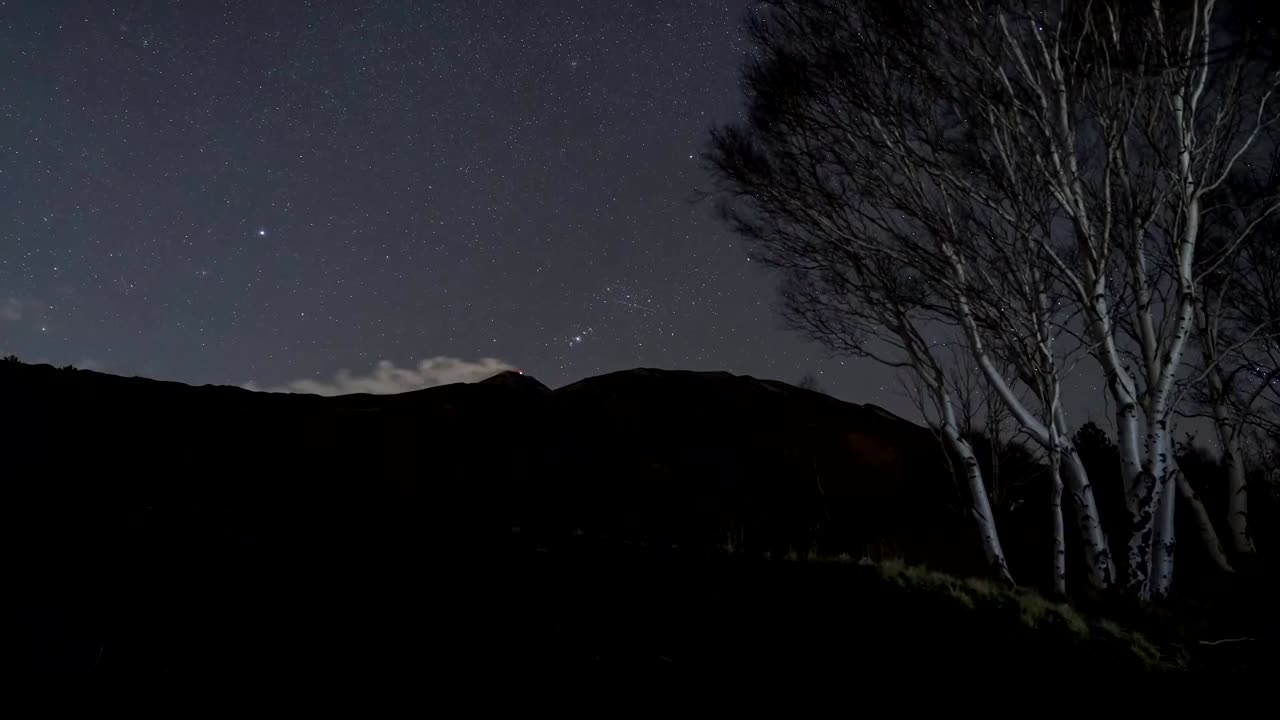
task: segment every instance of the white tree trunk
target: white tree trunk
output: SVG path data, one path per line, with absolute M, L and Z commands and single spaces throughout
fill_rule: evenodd
M 1011 584 L 1014 582 L 1002 547 L 979 464 L 971 445 L 961 436 L 955 423 L 944 419 L 941 430 L 948 446 L 956 455 L 962 464 L 970 495 L 970 511 L 979 532 L 987 562 L 993 574 L 1004 582 Z
M 1210 515 L 1194 489 L 1184 475 L 1178 470 L 1177 485 L 1179 497 L 1185 502 L 1191 511 L 1196 523 L 1199 534 L 1213 562 L 1224 572 L 1230 573 L 1235 572 L 1228 558 L 1214 526 Z
M 1151 476 L 1156 479 L 1156 498 L 1154 502 L 1156 510 L 1152 549 L 1151 596 L 1162 599 L 1167 596 L 1172 583 L 1176 546 L 1176 470 L 1169 456 L 1170 447 L 1167 423 L 1157 422 L 1150 436 L 1148 464 Z
M 1060 458 L 1051 457 L 1050 466 L 1052 484 L 1051 493 L 1051 507 L 1053 527 L 1053 548 L 1054 594 L 1064 596 L 1067 590 L 1066 583 L 1067 578 L 1066 559 L 1065 529 L 1062 511 L 1063 483 L 1060 469 L 1061 465 Z
M 1228 485 L 1227 517 L 1233 551 L 1239 555 L 1252 555 L 1255 550 L 1248 523 L 1248 488 L 1242 450 L 1240 442 L 1240 428 L 1231 409 L 1227 407 L 1224 387 L 1218 372 L 1215 367 L 1210 374 L 1210 399 L 1222 452 L 1222 463 L 1227 473 Z
M 970 495 L 970 511 L 977 527 L 988 566 L 993 575 L 1009 585 L 1015 584 L 1003 550 L 978 458 L 971 445 L 962 435 L 959 428 L 954 400 L 947 388 L 947 379 L 940 366 L 918 334 L 911 333 L 901 335 L 918 378 L 932 396 L 939 417 L 937 429 L 948 449 L 954 453 L 961 463 Z M 904 319 L 899 327 L 907 327 Z
M 1078 530 L 1082 539 L 1087 569 L 1086 577 L 1093 588 L 1100 590 L 1108 589 L 1115 581 L 1115 569 L 1108 541 L 1102 525 L 1094 491 L 1082 462 L 1075 448 L 1071 447 L 1063 455 L 1063 471 L 1066 487 L 1070 492 Z
M 1138 437 L 1137 411 L 1133 402 L 1120 406 L 1117 412 L 1118 446 L 1127 507 L 1130 517 L 1130 524 L 1126 550 L 1126 587 L 1129 592 L 1143 599 L 1149 597 L 1149 581 L 1151 566 L 1151 546 L 1154 527 L 1154 508 L 1152 504 L 1154 484 L 1142 470 L 1142 457 Z
M 1150 583 L 1150 596 L 1159 599 L 1166 598 L 1172 585 L 1176 546 L 1176 537 L 1172 526 L 1175 520 L 1177 500 L 1175 483 L 1171 473 L 1166 472 L 1166 478 L 1162 483 L 1163 488 L 1160 492 L 1160 498 L 1157 509 L 1154 537 L 1152 548 L 1152 567 Z
M 1022 429 L 1047 451 L 1064 459 L 1068 464 L 1067 480 L 1070 484 L 1076 515 L 1076 523 L 1086 552 L 1088 581 L 1095 589 L 1107 589 L 1114 583 L 1115 572 L 1108 544 L 1102 529 L 1095 496 L 1087 472 L 1070 442 L 1064 414 L 1056 399 L 1057 377 L 1053 378 L 1055 399 L 1048 413 L 1048 422 L 1039 421 L 1023 403 L 996 367 L 987 351 L 967 298 L 962 295 L 955 300 L 961 324 L 978 367 L 995 393 Z M 954 253 L 948 253 L 955 275 L 961 282 L 965 277 L 964 270 Z M 1055 481 L 1061 482 L 1060 463 L 1055 463 Z M 1054 512 L 1061 518 L 1060 501 Z

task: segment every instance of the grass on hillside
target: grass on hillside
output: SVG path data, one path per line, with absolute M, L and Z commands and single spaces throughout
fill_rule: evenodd
M 1045 597 L 1030 589 L 1010 587 L 979 578 L 961 578 L 896 561 L 874 561 L 791 553 L 766 560 L 724 553 L 700 556 L 602 548 L 588 541 L 577 549 L 540 547 L 514 562 L 515 573 L 546 602 L 518 622 L 555 627 L 548 633 L 534 631 L 537 647 L 554 647 L 558 657 L 580 657 L 588 651 L 623 663 L 658 655 L 690 670 L 730 667 L 748 672 L 768 667 L 866 668 L 914 673 L 1037 670 L 1069 672 L 1187 670 L 1189 657 L 1179 644 L 1139 632 L 1103 615 Z

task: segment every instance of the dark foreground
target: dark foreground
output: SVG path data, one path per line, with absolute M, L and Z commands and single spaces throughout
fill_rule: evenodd
M 111 677 L 161 677 L 192 680 L 329 674 L 419 677 L 451 682 L 467 678 L 562 678 L 605 676 L 627 680 L 738 675 L 885 673 L 911 677 L 947 672 L 1064 672 L 1187 668 L 1187 657 L 1109 622 L 1097 622 L 1037 596 L 906 568 L 833 561 L 743 560 L 730 557 L 623 547 L 579 539 L 541 550 L 513 541 L 504 557 L 466 564 L 427 552 L 394 567 L 353 557 L 345 567 L 332 567 L 258 547 L 254 557 L 232 555 L 172 557 L 147 545 L 143 529 L 132 557 L 112 568 L 118 586 L 95 597 L 90 589 L 50 586 L 51 595 L 23 608 L 29 658 L 36 668 Z
M 629 682 L 715 677 L 862 677 L 883 674 L 900 678 L 1027 672 L 1076 675 L 1120 671 L 1276 669 L 1273 635 L 1212 645 L 1213 631 L 1185 632 L 1179 619 L 1141 613 L 1119 623 L 1047 600 L 1029 591 L 1011 590 L 893 563 L 863 563 L 847 559 L 748 559 L 713 549 L 657 548 L 585 534 L 535 538 L 524 530 L 464 545 L 422 543 L 405 534 L 365 525 L 366 540 L 343 547 L 309 538 L 305 545 L 246 526 L 242 538 L 213 529 L 198 515 L 144 508 L 97 545 L 47 546 L 38 566 L 19 567 L 20 661 L 31 669 L 123 680 L 169 679 L 200 683 L 310 676 L 367 676 L 454 687 L 459 683 L 516 680 L 572 681 L 597 677 Z
M 1275 622 L 1266 591 L 1231 592 L 1224 606 L 1157 615 L 1109 607 L 1083 614 L 1029 594 L 956 579 L 982 570 L 967 513 L 927 431 L 872 407 L 852 405 L 782 384 L 715 373 L 635 371 L 591 379 L 553 392 L 520 375 L 390 397 L 281 396 L 0 362 L 6 528 L 13 538 L 5 578 L 13 632 L 4 646 L 19 668 L 115 679 L 183 679 L 225 687 L 237 678 L 368 674 L 452 687 L 471 681 L 610 677 L 625 681 L 733 676 L 796 677 L 888 673 L 899 677 L 1002 672 L 1094 674 L 1111 670 L 1274 668 Z M 1031 578 L 1050 548 L 1030 529 L 1046 527 L 1039 513 L 1007 517 L 1014 573 Z M 950 573 L 940 576 L 889 564 L 781 559 L 791 548 L 829 558 L 899 558 Z

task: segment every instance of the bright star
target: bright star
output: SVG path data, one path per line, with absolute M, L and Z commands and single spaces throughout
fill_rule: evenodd
M 262 228 L 258 229 L 257 234 L 261 237 L 265 237 L 267 233 L 266 229 Z

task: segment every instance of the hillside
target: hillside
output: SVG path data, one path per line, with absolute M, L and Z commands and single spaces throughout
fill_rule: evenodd
M 205 387 L 5 363 L 0 368 L 6 486 L 16 493 L 16 569 L 31 656 L 38 665 L 131 673 L 258 672 L 283 662 L 292 667 L 419 663 L 423 643 L 442 643 L 488 667 L 500 657 L 585 663 L 592 641 L 634 661 L 638 639 L 599 639 L 645 628 L 708 663 L 746 640 L 724 623 L 745 622 L 750 613 L 805 613 L 805 606 L 849 603 L 849 587 L 874 595 L 879 584 L 837 573 L 779 569 L 777 558 L 808 555 L 898 559 L 961 575 L 981 573 L 982 561 L 959 497 L 930 432 L 872 406 L 851 404 L 781 383 L 727 374 L 640 369 L 595 377 L 552 391 L 532 378 L 509 373 L 473 385 L 451 385 L 392 396 L 354 395 L 330 398 Z M 772 647 L 803 648 L 815 638 L 762 627 Z M 870 626 L 856 623 L 841 630 L 869 641 Z M 682 617 L 664 635 L 653 622 Z M 889 643 L 901 627 L 880 627 Z M 734 612 L 711 611 L 726 601 Z
M 457 539 L 511 526 L 556 537 L 578 529 L 657 544 L 709 549 L 730 541 L 758 552 L 811 549 L 867 555 L 891 550 L 893 555 L 961 572 L 981 570 L 980 558 L 955 543 L 939 542 L 964 526 L 955 489 L 941 478 L 938 445 L 929 432 L 874 407 L 850 404 L 784 384 L 718 373 L 635 370 L 591 378 L 552 392 L 530 377 L 508 373 L 478 384 L 445 386 L 391 396 L 351 395 L 332 398 L 251 392 L 228 387 L 199 387 L 40 366 L 17 366 L 0 378 L 7 408 L 5 436 L 24 449 L 20 475 L 30 492 L 50 493 L 50 476 L 69 500 L 93 499 L 173 513 L 188 504 L 295 503 L 342 496 L 377 503 L 394 499 L 398 510 L 444 515 L 431 521 L 458 524 Z

